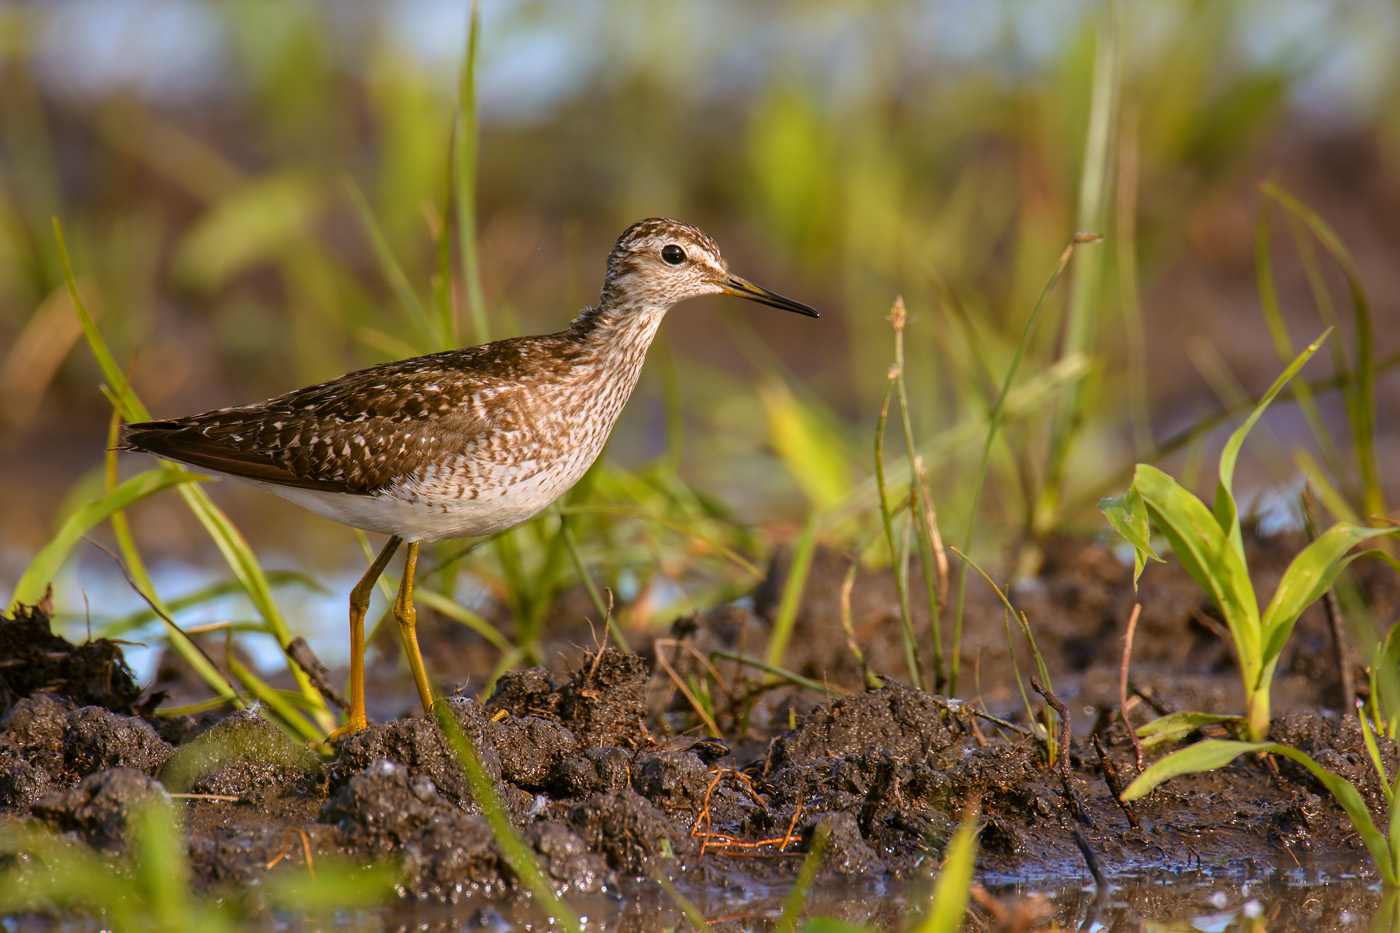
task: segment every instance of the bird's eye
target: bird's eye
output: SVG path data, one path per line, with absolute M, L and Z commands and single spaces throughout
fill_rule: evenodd
M 669 265 L 678 265 L 685 261 L 686 257 L 684 250 L 673 244 L 664 247 L 661 251 L 661 257 Z

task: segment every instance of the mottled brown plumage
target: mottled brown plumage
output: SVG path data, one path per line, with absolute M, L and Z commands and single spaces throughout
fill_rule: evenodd
M 253 483 L 340 522 L 392 536 L 386 548 L 352 594 L 352 709 L 346 731 L 364 727 L 361 626 L 371 587 L 401 540 L 411 543 L 396 612 L 426 712 L 432 703 L 412 627 L 412 567 L 420 542 L 493 533 L 536 515 L 570 489 L 596 459 L 633 388 L 662 317 L 673 304 L 698 294 L 727 293 L 815 317 L 817 312 L 731 275 L 713 240 L 700 229 L 674 220 L 650 218 L 625 230 L 610 254 L 599 306 L 582 311 L 567 330 L 554 334 L 516 338 L 376 366 L 256 404 L 125 426 L 122 445 Z

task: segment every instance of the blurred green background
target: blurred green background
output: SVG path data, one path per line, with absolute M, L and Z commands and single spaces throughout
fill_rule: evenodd
M 879 519 L 844 507 L 869 505 L 874 430 L 894 346 L 887 315 L 899 294 L 910 312 L 905 351 L 912 435 L 925 449 L 933 500 L 948 539 L 960 543 L 971 521 L 986 552 L 1056 531 L 1102 532 L 1095 497 L 1122 491 L 1133 460 L 1238 396 L 1262 391 L 1283 367 L 1260 308 L 1255 256 L 1261 181 L 1269 178 L 1314 208 L 1350 247 L 1373 305 L 1376 351 L 1383 359 L 1400 343 L 1400 11 L 1390 2 L 763 2 L 484 2 L 480 9 L 475 268 L 454 270 L 450 292 L 462 342 L 559 329 L 598 293 L 606 252 L 621 229 L 642 216 L 677 216 L 709 229 L 738 273 L 823 311 L 816 323 L 718 298 L 692 301 L 673 312 L 607 456 L 657 489 L 677 481 L 733 533 L 725 541 L 758 557 L 818 511 L 836 541 L 864 540 Z M 418 298 L 428 300 L 451 215 L 445 209 L 469 6 L 459 2 L 51 0 L 0 4 L 0 591 L 7 591 L 69 506 L 99 489 L 111 413 L 64 287 L 50 217 L 62 220 L 83 294 L 142 398 L 158 417 L 246 402 L 436 345 L 407 311 L 354 201 L 357 191 Z M 359 559 L 350 533 L 271 498 L 226 484 L 213 492 L 269 564 L 338 570 Z M 1275 207 L 1266 221 L 1283 320 L 1298 346 L 1322 332 L 1318 287 L 1331 287 L 1341 320 L 1339 345 L 1353 341 L 1341 275 L 1317 246 L 1298 250 L 1288 218 Z M 1037 298 L 1075 230 L 1102 232 L 1104 242 L 1080 248 L 1033 335 L 977 517 L 967 514 L 988 412 Z M 213 548 L 173 495 L 132 510 L 139 541 L 154 557 L 196 562 Z M 1378 460 L 1395 452 L 1397 378 L 1383 365 L 1377 403 Z M 659 535 L 637 545 L 634 563 L 707 551 L 694 537 Z M 1251 488 L 1299 485 L 1295 468 L 1264 446 Z M 1285 449 L 1308 446 L 1301 419 L 1284 406 L 1270 422 Z M 477 333 L 467 300 L 471 278 L 480 280 L 488 333 Z M 1346 434 L 1338 399 L 1321 395 L 1322 414 Z M 902 431 L 892 427 L 888 458 L 903 459 Z

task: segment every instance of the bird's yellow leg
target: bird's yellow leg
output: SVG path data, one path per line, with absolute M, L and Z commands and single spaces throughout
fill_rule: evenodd
M 394 612 L 403 644 L 425 714 L 432 715 L 433 699 L 428 678 L 416 637 L 416 612 L 412 598 L 414 579 L 419 548 L 418 542 L 410 542 L 407 549 L 401 582 L 394 608 Z
M 364 575 L 352 590 L 350 597 L 350 631 L 351 639 L 350 708 L 347 722 L 327 736 L 325 743 L 332 743 L 347 735 L 363 730 L 367 725 L 364 684 L 364 665 L 365 643 L 364 622 L 374 586 L 403 540 L 392 535 L 386 544 Z

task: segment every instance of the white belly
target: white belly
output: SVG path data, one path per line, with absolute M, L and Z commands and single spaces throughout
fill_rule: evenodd
M 547 488 L 530 481 L 496 489 L 491 498 L 429 499 L 404 490 L 385 491 L 375 495 L 338 494 L 253 481 L 248 481 L 260 488 L 280 496 L 324 517 L 367 531 L 398 536 L 407 541 L 429 543 L 445 539 L 488 535 L 520 523 L 538 514 L 559 498 L 569 487 Z

